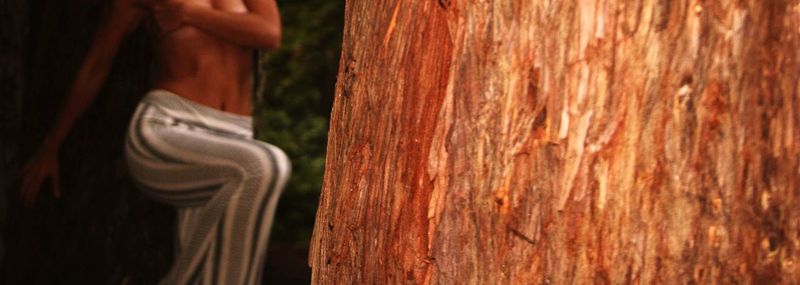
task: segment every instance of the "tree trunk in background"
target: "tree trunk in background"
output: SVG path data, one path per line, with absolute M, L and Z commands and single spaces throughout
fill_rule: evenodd
M 520 284 L 673 284 L 795 284 L 800 282 L 800 126 L 800 6 L 797 1 L 589 0 L 557 1 L 464 1 L 348 0 L 336 102 L 332 114 L 325 179 L 310 255 L 314 283 L 330 284 L 397 283 Z
M 0 43 L 3 43 L 3 48 L 0 52 L 0 94 L 4 94 L 0 102 L 0 152 L 0 265 L 4 264 L 7 249 L 5 241 L 5 227 L 7 220 L 8 201 L 5 189 L 12 187 L 11 181 L 16 177 L 14 173 L 19 167 L 19 160 L 18 156 L 21 125 L 21 112 L 22 90 L 24 79 L 22 75 L 24 66 L 25 38 L 28 32 L 27 21 L 28 23 L 27 1 L 3 1 L 0 5 L 0 10 L 5 22 L 0 28 Z M 5 11 L 17 11 L 12 14 Z
M 123 154 L 123 139 L 128 122 L 136 104 L 149 86 L 150 41 L 145 33 L 137 32 L 124 43 L 107 82 L 97 100 L 78 122 L 62 148 L 61 161 L 62 199 L 54 200 L 50 191 L 42 191 L 37 206 L 32 209 L 22 209 L 18 197 L 19 187 L 18 170 L 36 148 L 52 124 L 58 107 L 63 100 L 102 17 L 111 1 L 14 0 L 2 2 L 0 13 L 10 24 L 2 24 L 3 52 L 0 70 L 2 77 L 3 113 L 0 166 L 0 182 L 8 207 L 2 211 L 5 255 L 0 280 L 1 284 L 119 284 L 126 279 L 131 284 L 154 284 L 169 268 L 172 259 L 173 213 L 170 208 L 153 203 L 140 194 L 128 180 Z

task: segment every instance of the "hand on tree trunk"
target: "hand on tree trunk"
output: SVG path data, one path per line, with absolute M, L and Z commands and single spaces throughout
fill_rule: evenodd
M 51 178 L 51 187 L 54 197 L 59 198 L 61 194 L 59 186 L 59 171 L 58 150 L 41 150 L 23 167 L 23 182 L 20 197 L 26 207 L 32 207 L 35 203 L 39 192 L 43 183 L 47 178 Z

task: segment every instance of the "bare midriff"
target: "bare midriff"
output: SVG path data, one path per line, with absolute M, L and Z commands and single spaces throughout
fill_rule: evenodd
M 175 30 L 162 34 L 156 44 L 158 69 L 156 77 L 155 88 L 166 90 L 198 103 L 227 112 L 248 116 L 252 113 L 251 102 L 252 76 L 252 49 L 241 47 L 215 37 L 194 27 L 186 25 Z M 195 0 L 191 1 L 210 5 L 210 0 Z M 236 10 L 244 9 L 244 6 L 231 8 Z M 230 1 L 235 4 L 241 1 Z

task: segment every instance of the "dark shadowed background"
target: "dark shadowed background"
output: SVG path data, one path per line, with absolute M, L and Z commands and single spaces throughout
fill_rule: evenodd
M 132 185 L 127 177 L 122 149 L 125 130 L 136 103 L 147 89 L 151 59 L 149 34 L 137 31 L 123 44 L 108 80 L 96 101 L 78 122 L 62 148 L 61 156 L 63 197 L 55 201 L 47 191 L 33 209 L 22 208 L 18 201 L 18 170 L 38 145 L 50 126 L 60 103 L 69 87 L 109 1 L 99 0 L 9 0 L 0 2 L 0 16 L 5 21 L 0 27 L 0 157 L 0 221 L 3 239 L 0 248 L 0 284 L 121 284 L 153 284 L 167 271 L 172 259 L 174 210 L 146 199 Z M 270 243 L 264 281 L 269 284 L 307 284 L 310 278 L 306 257 L 323 172 L 327 122 L 333 95 L 341 41 L 344 1 L 303 0 L 279 1 L 284 27 L 282 48 L 260 56 L 255 117 L 257 137 L 281 147 L 292 159 L 294 172 L 279 204 Z

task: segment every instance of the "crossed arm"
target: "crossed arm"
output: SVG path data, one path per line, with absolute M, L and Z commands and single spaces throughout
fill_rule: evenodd
M 60 196 L 58 154 L 60 146 L 72 128 L 75 122 L 92 102 L 110 70 L 114 58 L 124 38 L 140 24 L 147 10 L 151 10 L 162 29 L 176 28 L 185 25 L 190 25 L 222 39 L 244 47 L 271 49 L 279 47 L 281 35 L 280 18 L 275 0 L 244 0 L 247 7 L 247 12 L 235 12 L 221 11 L 195 4 L 185 0 L 116 0 L 106 20 L 96 34 L 89 52 L 85 58 L 67 97 L 58 114 L 54 125 L 37 151 L 23 169 L 23 181 L 21 197 L 27 206 L 33 204 L 43 181 L 48 177 L 52 178 L 53 192 L 56 197 Z M 152 9 L 141 9 L 148 6 Z
M 223 11 L 185 1 L 169 0 L 165 5 L 173 7 L 161 7 L 168 9 L 173 9 L 175 16 L 170 16 L 178 19 L 184 24 L 193 26 L 213 35 L 241 46 L 256 48 L 273 49 L 279 46 L 281 38 L 281 25 L 277 6 L 274 0 L 244 0 L 248 10 L 247 12 L 235 12 Z

